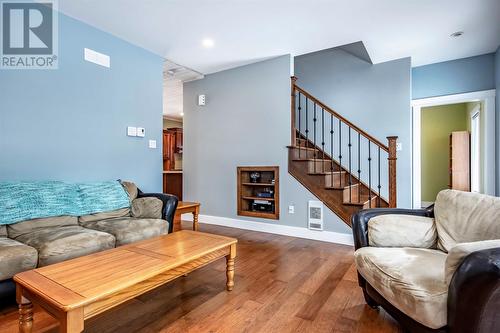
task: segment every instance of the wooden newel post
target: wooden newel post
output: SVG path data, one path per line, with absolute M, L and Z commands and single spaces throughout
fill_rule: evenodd
M 397 204 L 396 169 L 396 163 L 397 159 L 396 146 L 398 136 L 387 136 L 388 142 L 388 174 L 389 180 L 388 178 L 389 198 L 389 208 L 396 208 Z
M 297 77 L 293 76 L 291 78 L 291 142 L 290 146 L 294 146 L 297 144 L 296 141 L 296 137 L 295 118 L 296 101 L 295 96 L 295 86 L 297 79 Z

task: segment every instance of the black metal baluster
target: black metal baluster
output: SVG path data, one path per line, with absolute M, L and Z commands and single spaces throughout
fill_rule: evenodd
M 378 205 L 376 206 L 380 207 L 380 201 L 381 189 L 380 174 L 381 176 L 380 167 L 380 153 L 381 149 L 379 145 L 378 150 L 378 199 L 377 197 Z
M 351 161 L 351 146 L 352 148 L 351 139 L 351 128 L 349 125 L 348 130 L 348 157 L 349 177 L 349 202 L 353 203 L 352 202 L 352 180 Z
M 299 150 L 299 161 L 301 158 L 301 142 L 300 144 L 302 134 L 301 131 L 301 108 L 302 110 L 301 103 L 301 94 L 299 90 L 298 95 L 298 101 L 299 99 L 298 108 L 298 112 L 299 118 L 298 116 L 299 134 L 298 136 L 299 140 L 299 144 L 298 142 Z M 307 156 L 307 152 L 306 150 L 306 154 Z
M 322 172 L 325 173 L 325 165 L 324 161 L 325 157 L 325 145 L 324 128 L 324 108 L 322 108 L 322 143 L 321 141 L 322 149 L 322 162 L 321 160 L 322 167 Z
M 333 175 L 334 165 L 334 153 L 333 148 L 334 138 L 333 140 L 334 129 L 333 114 L 330 114 L 331 118 L 330 125 L 331 125 L 330 132 L 331 150 L 331 155 L 330 153 L 331 159 L 330 169 L 331 173 L 331 183 L 332 189 L 334 186 L 334 179 Z
M 306 112 L 306 131 L 305 129 L 306 135 L 306 139 L 305 143 L 306 149 L 306 159 L 310 158 L 309 157 L 308 149 L 309 145 L 308 136 L 309 131 L 308 122 L 308 97 L 306 96 L 305 104 Z
M 370 206 L 372 205 L 371 196 L 372 193 L 371 180 L 371 142 L 372 141 L 368 140 L 368 170 L 369 188 L 369 208 L 373 208 Z
M 359 132 L 358 133 L 358 171 L 357 169 L 358 177 L 358 198 L 360 198 L 361 190 L 361 164 L 360 155 L 361 157 L 360 150 L 360 138 L 361 136 Z
M 316 113 L 316 102 L 314 102 L 313 108 L 314 112 L 313 117 L 313 136 L 314 134 L 313 141 L 313 148 L 316 148 L 316 124 L 317 120 Z M 316 163 L 317 165 L 316 156 L 316 150 L 314 150 L 314 163 L 313 161 L 314 167 L 314 173 L 316 173 Z
M 342 152 L 341 145 L 342 141 L 341 134 L 341 121 L 339 118 L 339 155 L 340 175 L 340 187 L 342 187 L 342 177 L 343 179 L 342 170 Z

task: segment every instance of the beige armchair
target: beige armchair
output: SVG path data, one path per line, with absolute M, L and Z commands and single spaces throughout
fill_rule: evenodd
M 500 316 L 498 312 L 500 305 L 500 198 L 480 194 L 449 190 L 445 190 L 439 193 L 434 207 L 426 210 L 380 209 L 364 210 L 353 216 L 352 221 L 356 248 L 355 261 L 361 286 L 367 303 L 373 307 L 382 306 L 408 330 L 414 332 L 500 332 Z

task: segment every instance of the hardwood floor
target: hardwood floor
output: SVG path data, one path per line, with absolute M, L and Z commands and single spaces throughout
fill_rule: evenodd
M 312 332 L 316 333 L 325 332 L 403 332 L 398 324 L 383 310 L 373 310 L 365 304 L 361 290 L 357 284 L 357 277 L 353 262 L 353 247 L 290 237 L 201 224 L 199 230 L 238 238 L 238 254 L 236 259 L 235 286 L 232 292 L 225 292 L 225 260 L 220 260 L 160 288 L 132 300 L 85 322 L 85 332 L 106 333 L 117 332 L 161 333 L 174 332 Z M 17 332 L 17 310 L 14 305 L 0 310 L 0 332 Z M 34 332 L 57 332 L 57 323 L 44 311 L 35 309 Z M 191 228 L 191 224 L 186 224 L 185 228 Z

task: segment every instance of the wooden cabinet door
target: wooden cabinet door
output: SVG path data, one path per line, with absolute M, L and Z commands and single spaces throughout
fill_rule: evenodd
M 180 129 L 176 131 L 176 151 L 181 151 L 183 147 L 183 133 L 182 129 Z

